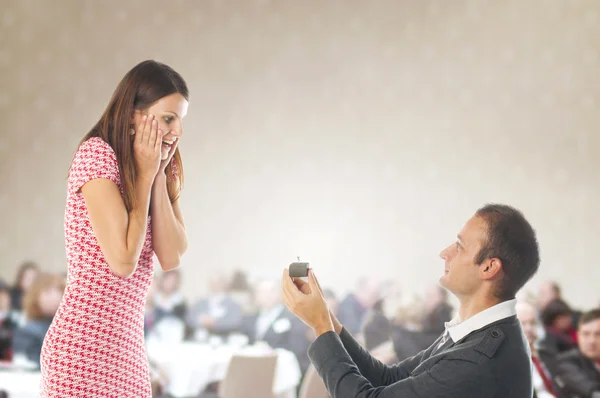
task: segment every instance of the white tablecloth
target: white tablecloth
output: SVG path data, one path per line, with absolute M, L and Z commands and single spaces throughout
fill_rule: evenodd
M 259 355 L 267 353 L 264 347 L 250 347 L 242 348 L 227 346 L 214 347 L 210 345 L 191 342 L 183 342 L 171 344 L 147 344 L 147 351 L 148 357 L 157 363 L 167 373 L 169 380 L 168 393 L 176 397 L 193 396 L 204 390 L 209 383 L 220 381 L 224 379 L 229 362 L 234 354 L 249 355 Z M 273 391 L 276 396 L 295 397 L 295 391 L 301 377 L 301 372 L 297 359 L 292 352 L 281 349 L 275 349 L 278 356 L 275 374 Z
M 41 374 L 38 372 L 26 372 L 14 370 L 0 370 L 0 390 L 4 390 L 8 393 L 10 398 L 39 398 L 40 394 L 40 386 Z

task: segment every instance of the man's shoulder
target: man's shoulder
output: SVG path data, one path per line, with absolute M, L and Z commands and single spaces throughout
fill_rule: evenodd
M 456 345 L 457 350 L 457 354 L 467 355 L 469 353 L 473 353 L 480 363 L 486 359 L 491 359 L 500 356 L 505 357 L 509 360 L 519 353 L 524 357 L 529 357 L 525 340 L 516 317 L 510 317 L 493 323 L 471 333 Z
M 581 354 L 579 350 L 576 348 L 557 354 L 556 358 L 557 362 L 575 362 L 580 361 L 583 359 Z

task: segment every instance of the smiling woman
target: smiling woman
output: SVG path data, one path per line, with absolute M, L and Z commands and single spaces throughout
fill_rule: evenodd
M 129 71 L 119 84 L 99 121 L 84 138 L 75 155 L 70 168 L 65 216 L 65 230 L 69 277 L 63 300 L 45 338 L 41 359 L 42 382 L 41 397 L 151 397 L 150 372 L 144 348 L 143 324 L 144 307 L 153 272 L 153 255 L 157 257 L 163 270 L 175 269 L 187 247 L 186 233 L 179 202 L 183 171 L 178 145 L 183 133 L 183 122 L 188 106 L 188 89 L 182 77 L 169 66 L 153 61 L 144 61 Z

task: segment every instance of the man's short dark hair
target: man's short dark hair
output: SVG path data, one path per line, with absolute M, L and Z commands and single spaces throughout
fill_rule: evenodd
M 583 325 L 597 320 L 600 319 L 600 309 L 595 309 L 590 311 L 589 311 L 581 315 L 578 325 L 580 327 Z
M 545 327 L 550 327 L 555 321 L 558 317 L 568 315 L 570 316 L 574 313 L 567 303 L 560 299 L 555 299 L 550 302 L 542 311 L 540 315 L 542 322 Z
M 496 204 L 488 204 L 478 210 L 475 215 L 482 218 L 487 222 L 487 238 L 475 260 L 478 265 L 490 258 L 497 258 L 501 261 L 503 274 L 495 292 L 496 296 L 502 300 L 514 299 L 516 294 L 531 278 L 538 271 L 540 260 L 539 249 L 535 231 L 520 211 L 508 205 Z

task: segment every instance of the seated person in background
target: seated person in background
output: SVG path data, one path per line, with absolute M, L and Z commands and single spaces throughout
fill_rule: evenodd
M 155 324 L 159 322 L 166 317 L 172 317 L 184 320 L 186 313 L 186 305 L 185 298 L 181 290 L 181 270 L 175 269 L 161 274 L 156 290 L 151 298 L 153 306 L 153 319 Z
M 17 326 L 16 320 L 14 319 L 11 308 L 11 302 L 10 289 L 4 281 L 0 280 L 0 361 L 10 361 L 12 358 L 12 343 L 14 331 Z
M 532 305 L 526 302 L 519 302 L 516 307 L 517 315 L 530 348 L 532 356 L 533 369 L 532 378 L 533 385 L 536 398 L 551 398 L 556 397 L 552 380 L 552 371 L 546 362 L 554 360 L 552 355 L 548 356 L 548 353 L 544 346 L 539 345 L 537 333 L 538 329 L 538 324 L 536 308 Z M 545 357 L 542 353 L 546 353 Z
M 442 287 L 438 285 L 432 285 L 427 293 L 426 302 L 426 314 L 423 320 L 422 327 L 423 332 L 430 334 L 432 338 L 431 343 L 445 330 L 445 323 L 450 321 L 453 317 L 453 308 L 448 302 L 448 292 Z
M 558 300 L 562 301 L 563 303 L 567 303 L 563 298 L 561 288 L 556 282 L 552 281 L 544 281 L 540 286 L 538 293 L 537 300 L 536 304 L 539 311 L 541 312 L 552 302 Z M 572 316 L 572 330 L 574 334 L 578 326 L 579 320 L 580 315 L 581 317 L 581 312 L 572 310 L 571 312 Z
M 581 316 L 578 331 L 578 348 L 561 354 L 556 358 L 556 369 L 555 382 L 559 389 L 561 398 L 600 398 L 600 308 L 586 313 Z
M 422 304 L 422 300 L 418 297 L 414 297 L 411 302 L 398 308 L 392 326 L 392 337 L 394 353 L 397 361 L 402 361 L 415 355 L 429 347 L 439 336 L 431 336 L 423 332 L 423 322 L 425 311 Z
M 244 271 L 238 270 L 234 272 L 228 287 L 228 294 L 240 307 L 244 315 L 249 315 L 255 312 L 253 296 L 253 293 L 249 283 L 247 274 Z
M 384 297 L 375 303 L 372 308 L 367 314 L 361 332 L 364 339 L 365 348 L 370 351 L 373 349 L 390 340 L 392 329 L 390 320 L 385 316 L 383 307 L 384 305 Z
M 251 344 L 261 341 L 266 342 L 271 348 L 281 348 L 293 352 L 298 360 L 303 375 L 309 366 L 308 349 L 310 343 L 308 336 L 308 327 L 285 308 L 281 299 L 280 286 L 279 281 L 266 279 L 257 283 L 255 290 L 255 299 L 258 312 L 255 316 L 247 318 L 244 330 Z
M 358 335 L 363 325 L 367 313 L 380 298 L 381 285 L 379 281 L 373 278 L 367 277 L 361 277 L 357 282 L 353 293 L 351 293 L 340 302 L 337 313 L 337 317 L 344 325 L 347 330 L 354 335 Z
M 31 261 L 26 261 L 19 266 L 15 282 L 11 290 L 11 303 L 13 311 L 21 313 L 23 310 L 23 298 L 25 294 L 29 289 L 39 274 L 39 268 L 37 264 Z
M 61 276 L 49 274 L 40 274 L 35 281 L 24 297 L 23 302 L 26 319 L 25 324 L 15 331 L 13 346 L 15 362 L 29 362 L 39 367 L 41 350 L 45 335 L 61 302 L 65 287 L 65 281 Z
M 217 272 L 210 273 L 209 284 L 210 294 L 207 298 L 199 300 L 189 311 L 186 317 L 186 322 L 192 333 L 192 339 L 199 341 L 203 341 L 209 338 L 209 336 L 216 336 L 224 338 L 231 334 L 241 331 L 242 323 L 242 311 L 240 305 L 231 298 L 228 294 L 228 279 L 223 273 Z
M 553 350 L 555 354 L 571 350 L 576 347 L 577 331 L 572 327 L 573 317 L 571 308 L 561 299 L 556 299 L 548 304 L 541 313 L 541 317 L 546 333 L 545 339 L 549 349 Z
M 545 281 L 540 284 L 537 297 L 537 308 L 541 311 L 543 311 L 549 303 L 555 300 L 562 300 L 562 295 L 561 290 L 559 286 L 556 282 L 550 281 Z

